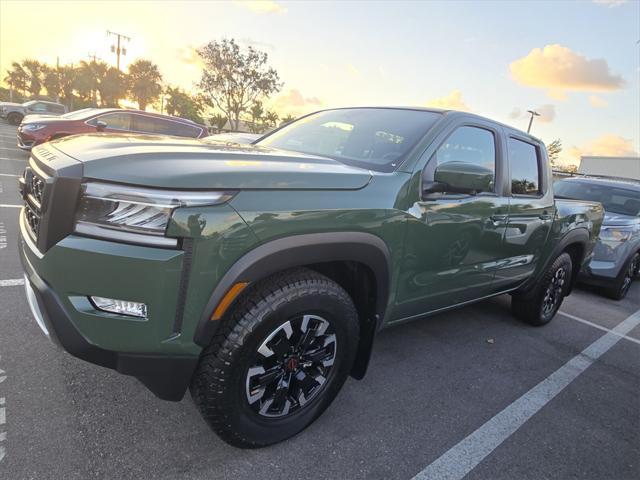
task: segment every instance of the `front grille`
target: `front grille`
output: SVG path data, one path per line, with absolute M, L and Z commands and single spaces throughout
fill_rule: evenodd
M 42 176 L 35 172 L 33 168 L 28 167 L 25 172 L 24 177 L 24 190 L 23 194 L 25 207 L 24 215 L 28 226 L 34 239 L 38 239 L 45 199 L 46 181 Z
M 31 177 L 29 187 L 29 191 L 33 196 L 40 206 L 42 205 L 43 197 L 44 193 L 45 183 L 43 179 L 42 179 L 34 173 Z

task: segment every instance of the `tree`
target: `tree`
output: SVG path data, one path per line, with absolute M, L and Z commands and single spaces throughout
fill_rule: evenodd
M 12 66 L 11 70 L 7 70 L 7 75 L 4 80 L 9 86 L 11 90 L 10 93 L 13 102 L 13 92 L 15 91 L 20 93 L 24 97 L 27 86 L 28 79 L 28 75 L 20 63 L 16 62 L 12 62 Z
M 205 123 L 201 115 L 203 107 L 202 101 L 198 97 L 194 97 L 183 91 L 178 87 L 173 87 L 169 86 L 165 91 L 168 96 L 166 104 L 166 110 L 169 115 L 173 115 L 192 120 L 199 123 Z
M 103 77 L 99 79 L 99 83 L 97 88 L 99 92 L 101 101 L 101 106 L 106 107 L 118 107 L 119 99 L 125 96 L 127 88 L 125 76 L 121 71 L 114 67 L 110 66 L 106 70 Z
M 64 101 L 69 110 L 73 110 L 74 98 L 74 92 L 76 81 L 76 70 L 71 66 L 61 66 L 57 68 L 59 77 L 60 86 L 60 90 L 64 98 Z
M 265 114 L 264 119 L 265 123 L 268 128 L 276 128 L 279 117 L 277 113 L 273 111 L 269 111 Z
M 281 119 L 280 126 L 283 126 L 294 121 L 297 118 L 290 114 L 289 114 L 287 115 Z
M 210 117 L 210 121 L 211 125 L 215 127 L 218 133 L 220 133 L 227 123 L 227 121 L 228 121 L 226 116 L 222 114 L 215 114 Z
M 252 133 L 259 133 L 263 130 L 262 123 L 264 111 L 261 101 L 255 101 L 251 107 L 249 111 L 251 115 L 251 122 L 250 129 Z M 237 130 L 237 126 L 235 129 Z
M 162 88 L 161 84 L 162 78 L 157 65 L 148 60 L 140 59 L 129 65 L 128 70 L 128 89 L 130 97 L 137 102 L 140 110 L 146 110 L 147 105 L 156 101 L 162 92 Z
M 93 60 L 89 62 L 82 60 L 76 71 L 75 88 L 80 98 L 86 102 L 88 102 L 93 106 L 98 106 L 98 94 L 100 85 L 104 78 L 109 67 L 105 62 Z
M 26 59 L 21 63 L 27 73 L 28 79 L 28 84 L 27 89 L 31 96 L 35 97 L 39 95 L 42 89 L 42 73 L 43 65 L 39 61 L 32 59 Z
M 213 41 L 196 50 L 204 64 L 201 80 L 198 85 L 210 105 L 216 107 L 226 115 L 230 122 L 233 129 L 237 130 L 239 126 L 240 115 L 257 101 L 279 91 L 282 86 L 277 71 L 268 66 L 268 55 L 249 46 L 245 51 L 241 50 L 234 39 L 217 41 Z
M 549 159 L 553 167 L 556 167 L 560 152 L 562 151 L 562 143 L 560 139 L 554 139 L 547 147 L 547 151 Z
M 42 69 L 44 74 L 43 83 L 45 89 L 47 93 L 47 96 L 54 100 L 59 101 L 61 90 L 60 73 L 58 68 L 51 68 L 44 64 Z

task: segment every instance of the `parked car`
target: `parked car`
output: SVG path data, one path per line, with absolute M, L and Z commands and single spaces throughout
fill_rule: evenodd
M 143 111 L 111 108 L 103 109 L 88 108 L 68 113 L 54 118 L 32 117 L 26 117 L 19 127 L 17 137 L 18 148 L 29 150 L 34 146 L 58 138 L 74 134 L 101 132 L 126 133 L 145 133 L 200 138 L 208 135 L 206 126 L 198 124 L 190 120 Z
M 287 125 L 251 145 L 223 145 L 185 139 L 88 135 L 63 138 L 34 148 L 20 186 L 25 204 L 20 216 L 20 251 L 30 307 L 42 330 L 76 357 L 138 377 L 159 398 L 180 401 L 188 387 L 206 422 L 227 442 L 240 447 L 259 447 L 289 438 L 309 425 L 329 406 L 348 376 L 364 377 L 375 337 L 379 329 L 504 293 L 511 293 L 513 314 L 533 325 L 545 325 L 554 317 L 584 262 L 589 260 L 604 214 L 600 203 L 554 199 L 548 159 L 543 142 L 523 132 L 469 113 L 407 108 L 352 108 L 321 111 Z
M 0 117 L 6 119 L 10 125 L 19 125 L 25 116 L 34 114 L 37 115 L 44 115 L 54 117 L 67 113 L 67 107 L 62 104 L 54 102 L 39 100 L 32 100 L 21 104 L 8 102 L 0 102 Z
M 250 144 L 261 138 L 265 134 L 259 134 L 243 132 L 226 132 L 224 133 L 220 133 L 208 136 L 204 138 L 204 141 L 213 142 L 233 143 L 240 144 Z
M 586 267 L 581 271 L 580 278 L 582 282 L 600 287 L 611 298 L 619 300 L 625 297 L 633 281 L 640 273 L 640 181 L 627 181 L 590 177 L 578 177 L 561 180 L 555 183 L 556 194 L 565 198 L 602 202 L 605 210 L 604 222 L 594 252 L 594 257 Z

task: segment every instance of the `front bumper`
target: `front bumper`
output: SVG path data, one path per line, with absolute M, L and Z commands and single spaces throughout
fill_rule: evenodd
M 131 273 L 137 262 L 144 276 L 151 275 L 167 281 L 164 288 L 156 293 L 175 307 L 175 299 L 171 300 L 171 272 L 167 271 L 167 264 L 162 262 L 140 263 L 140 258 L 123 257 L 118 244 L 108 246 L 113 255 L 93 253 L 82 246 L 85 241 L 94 246 L 104 242 L 86 238 L 78 242 L 64 240 L 43 255 L 36 249 L 26 231 L 26 226 L 21 212 L 20 219 L 21 238 L 19 251 L 25 274 L 25 287 L 30 308 L 40 327 L 51 339 L 69 353 L 83 360 L 136 377 L 159 398 L 178 401 L 183 398 L 198 360 L 197 345 L 190 348 L 181 343 L 180 335 L 158 340 L 166 328 L 172 329 L 172 321 L 167 328 L 161 314 L 152 317 L 152 312 L 148 321 L 136 321 L 116 315 L 97 312 L 80 301 L 101 283 L 106 290 L 114 285 L 131 284 L 126 277 L 113 281 L 118 269 L 136 278 L 134 284 L 140 282 L 140 274 Z M 159 313 L 163 307 L 161 299 L 148 297 L 149 307 Z M 110 263 L 112 267 L 98 275 L 95 270 Z M 90 260 L 102 256 L 102 265 Z M 140 291 L 130 291 L 130 295 L 141 295 Z M 62 257 L 68 264 L 60 264 Z
M 30 151 L 37 143 L 37 139 L 28 135 L 23 132 L 19 130 L 17 134 L 17 144 L 18 148 L 26 151 Z

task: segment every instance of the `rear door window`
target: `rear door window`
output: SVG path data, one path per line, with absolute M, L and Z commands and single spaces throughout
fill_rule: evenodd
M 108 129 L 114 130 L 118 130 L 127 131 L 131 130 L 131 115 L 124 113 L 119 112 L 115 113 L 111 113 L 99 116 L 93 119 L 89 122 L 92 125 L 96 125 L 98 120 L 106 123 Z
M 541 170 L 539 150 L 535 145 L 513 138 L 509 138 L 508 142 L 509 148 L 509 160 L 511 175 L 511 190 L 512 194 L 521 195 L 529 195 L 538 196 L 542 194 L 541 185 Z

